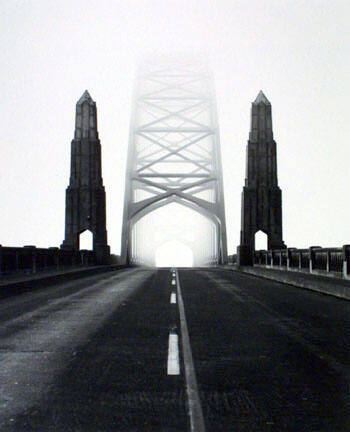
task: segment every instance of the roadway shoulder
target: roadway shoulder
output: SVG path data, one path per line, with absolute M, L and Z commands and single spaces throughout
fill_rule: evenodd
M 334 296 L 343 299 L 350 300 L 350 281 L 314 274 L 310 274 L 302 272 L 298 272 L 276 269 L 272 269 L 260 267 L 236 266 L 230 266 L 223 266 L 223 268 L 264 278 L 306 289 L 312 290 L 320 293 Z
M 0 279 L 0 298 L 2 298 L 20 294 L 24 292 L 61 283 L 94 275 L 101 273 L 118 270 L 127 267 L 123 265 L 105 265 L 101 266 L 94 266 L 82 268 L 71 269 L 62 271 L 47 272 L 42 274 L 38 273 L 29 275 L 24 275 L 11 279 Z

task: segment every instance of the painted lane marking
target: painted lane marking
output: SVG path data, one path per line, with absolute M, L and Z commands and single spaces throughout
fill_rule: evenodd
M 179 279 L 178 272 L 176 269 L 177 289 L 177 297 L 180 316 L 181 332 L 182 348 L 184 360 L 186 384 L 186 388 L 188 400 L 188 404 L 190 420 L 191 432 L 205 432 L 205 426 L 203 414 L 199 396 L 196 376 L 193 362 L 193 358 L 190 343 L 187 324 Z
M 176 304 L 176 293 L 172 292 L 174 293 L 171 293 L 170 303 L 172 304 Z
M 173 279 L 171 283 L 172 285 L 176 285 L 176 281 Z
M 167 372 L 168 375 L 179 375 L 180 373 L 179 353 L 178 340 L 178 335 L 175 333 L 171 332 L 169 335 L 168 353 Z

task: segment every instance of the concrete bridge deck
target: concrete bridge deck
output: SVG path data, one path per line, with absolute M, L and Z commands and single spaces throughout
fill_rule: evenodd
M 91 276 L 42 288 L 0 301 L 0 430 L 5 432 L 16 431 L 92 431 L 189 431 L 194 420 L 196 431 L 291 431 L 344 432 L 350 429 L 349 371 L 350 323 L 350 303 L 344 300 L 249 275 L 217 268 L 179 269 L 177 279 L 169 269 L 132 268 Z M 179 361 L 179 375 L 169 375 L 169 334 L 178 335 Z M 191 398 L 192 409 L 188 409 L 188 386 L 193 386 L 193 378 L 197 385 Z M 193 369 L 189 368 L 189 350 L 192 355 Z M 176 367 L 176 349 L 171 356 Z M 187 325 L 188 335 L 184 334 L 184 318 Z M 184 317 L 181 313 L 182 298 Z

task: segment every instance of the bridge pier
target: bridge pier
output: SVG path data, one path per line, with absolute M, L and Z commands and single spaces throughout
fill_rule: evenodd
M 277 173 L 277 162 L 276 143 L 273 138 L 271 104 L 261 90 L 251 107 L 251 126 L 247 148 L 246 178 L 242 194 L 242 212 L 240 245 L 237 250 L 237 257 L 239 265 L 252 265 L 255 248 L 255 234 L 260 230 L 268 236 L 268 249 L 273 251 L 286 248 L 282 238 L 282 195 L 281 190 L 278 186 Z
M 61 246 L 62 249 L 79 251 L 79 235 L 87 229 L 93 234 L 93 249 L 95 253 L 97 264 L 109 264 L 110 252 L 107 243 L 106 218 L 106 204 L 105 191 L 102 178 L 101 147 L 97 129 L 97 113 L 96 104 L 86 90 L 76 105 L 76 112 L 75 133 L 71 145 L 71 169 L 70 182 L 66 192 L 65 238 Z

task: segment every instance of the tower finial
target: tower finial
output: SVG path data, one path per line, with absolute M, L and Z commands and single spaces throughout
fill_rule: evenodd
M 256 104 L 263 103 L 267 105 L 271 105 L 269 101 L 261 89 L 258 95 L 253 103 L 254 104 Z
M 252 102 L 251 117 L 251 129 L 249 137 L 250 141 L 257 142 L 262 139 L 269 141 L 273 140 L 272 123 L 271 104 L 261 89 L 253 104 Z
M 97 125 L 97 120 L 96 103 L 92 99 L 88 91 L 86 90 L 76 104 L 76 113 L 75 132 L 74 139 L 89 138 L 98 138 Z
M 83 94 L 78 101 L 77 104 L 79 104 L 79 105 L 86 101 L 94 103 L 94 102 L 91 96 L 88 91 L 89 90 L 85 90 Z

